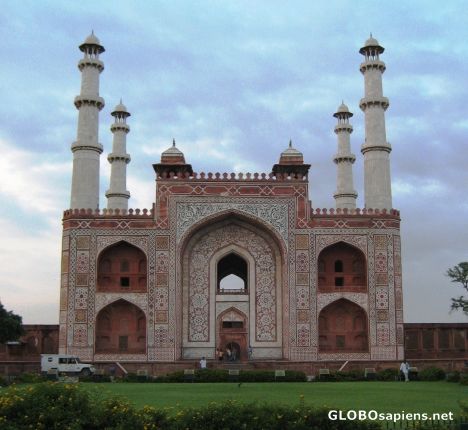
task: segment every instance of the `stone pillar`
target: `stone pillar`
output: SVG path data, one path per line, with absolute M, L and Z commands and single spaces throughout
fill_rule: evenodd
M 383 96 L 382 83 L 382 75 L 386 68 L 384 62 L 380 61 L 379 56 L 385 49 L 379 45 L 378 41 L 371 36 L 359 52 L 366 58 L 360 66 L 360 71 L 364 75 L 365 87 L 365 95 L 360 102 L 360 107 L 365 115 L 365 141 L 361 148 L 364 159 L 364 177 L 365 207 L 376 209 L 392 209 L 392 202 L 390 167 L 390 159 L 391 145 L 386 141 L 385 112 L 389 105 L 388 99 Z
M 343 102 L 339 107 L 337 111 L 333 116 L 337 119 L 337 123 L 334 129 L 338 139 L 338 150 L 333 160 L 337 166 L 337 189 L 334 195 L 336 203 L 336 208 L 352 210 L 356 208 L 356 202 L 357 194 L 354 189 L 352 165 L 355 161 L 355 155 L 351 153 L 350 138 L 353 128 L 348 119 L 353 115 Z
M 104 99 L 99 96 L 99 76 L 105 67 L 99 59 L 99 54 L 104 52 L 104 48 L 100 43 L 98 38 L 92 33 L 79 48 L 84 53 L 84 57 L 78 62 L 78 67 L 82 74 L 81 89 L 80 95 L 75 98 L 74 103 L 79 112 L 78 117 L 77 138 L 71 147 L 73 154 L 73 167 L 70 209 L 99 209 L 99 159 L 103 149 L 98 139 L 99 112 L 104 106 Z
M 128 210 L 128 200 L 131 194 L 126 189 L 126 166 L 130 161 L 130 155 L 126 153 L 126 135 L 130 132 L 130 128 L 126 123 L 126 119 L 130 114 L 120 100 L 120 102 L 111 114 L 116 119 L 110 128 L 114 136 L 112 153 L 108 154 L 108 160 L 111 165 L 110 187 L 106 194 L 108 201 L 107 208 L 111 209 Z

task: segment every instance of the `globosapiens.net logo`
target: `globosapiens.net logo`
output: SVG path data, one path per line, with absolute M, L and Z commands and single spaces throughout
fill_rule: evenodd
M 345 411 L 332 409 L 328 413 L 328 418 L 333 421 L 389 421 L 393 422 L 406 421 L 454 421 L 454 412 L 436 413 L 427 413 L 407 412 L 403 411 L 399 412 L 379 412 L 375 410 L 349 410 Z

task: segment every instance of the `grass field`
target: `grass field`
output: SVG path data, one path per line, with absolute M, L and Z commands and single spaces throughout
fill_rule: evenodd
M 86 389 L 94 390 L 111 395 L 117 395 L 125 397 L 138 407 L 149 405 L 157 407 L 173 407 L 202 406 L 214 401 L 234 400 L 247 403 L 260 402 L 291 404 L 298 404 L 302 394 L 305 403 L 310 405 L 335 407 L 339 409 L 354 409 L 375 410 L 379 412 L 418 412 L 437 413 L 452 412 L 460 415 L 459 400 L 468 399 L 468 387 L 446 382 L 417 382 L 403 383 L 381 382 L 341 382 L 337 383 L 244 383 L 239 387 L 237 383 L 173 383 L 169 384 L 155 383 L 86 383 L 82 384 Z

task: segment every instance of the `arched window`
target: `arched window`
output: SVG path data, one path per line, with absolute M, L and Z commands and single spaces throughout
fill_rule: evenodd
M 219 260 L 217 266 L 217 270 L 218 292 L 226 294 L 243 294 L 247 292 L 248 265 L 246 261 L 236 253 L 231 253 Z
M 100 270 L 105 273 L 111 272 L 111 264 L 110 260 L 106 259 L 104 259 L 101 264 Z
M 334 266 L 335 272 L 343 272 L 343 262 L 340 260 L 336 260 Z
M 120 271 L 123 272 L 129 272 L 130 268 L 130 266 L 128 260 L 122 260 L 120 263 Z

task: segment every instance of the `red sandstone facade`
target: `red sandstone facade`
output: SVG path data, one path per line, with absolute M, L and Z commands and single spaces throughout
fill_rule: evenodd
M 248 346 L 252 348 L 252 360 L 271 360 L 295 362 L 401 360 L 404 356 L 403 315 L 399 218 L 399 211 L 313 209 L 308 197 L 308 165 L 303 163 L 301 154 L 292 162 L 283 156 L 270 174 L 195 174 L 180 152 L 173 146 L 156 166 L 156 199 L 151 211 L 73 210 L 64 212 L 59 352 L 75 354 L 84 360 L 97 362 L 116 361 L 146 363 L 165 363 L 202 357 L 214 358 L 216 349 L 233 348 L 241 360 L 246 360 Z M 241 289 L 227 290 L 220 288 L 221 281 L 231 274 L 241 279 Z

